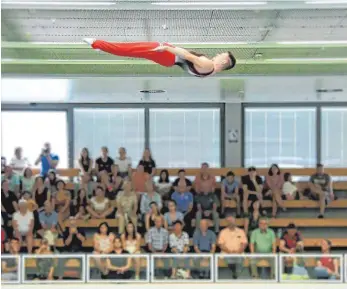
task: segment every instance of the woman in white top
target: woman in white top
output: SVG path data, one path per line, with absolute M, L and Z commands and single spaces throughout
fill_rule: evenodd
M 114 210 L 108 198 L 105 197 L 105 192 L 103 188 L 104 187 L 99 186 L 96 188 L 95 197 L 90 198 L 90 203 L 87 207 L 86 209 L 89 214 L 90 214 L 92 218 L 99 219 L 104 219 L 111 216 Z
M 160 176 L 157 184 L 156 185 L 156 189 L 158 193 L 162 196 L 163 200 L 168 200 L 169 198 L 169 194 L 171 191 L 172 185 L 169 180 L 169 174 L 168 170 L 165 169 L 160 172 Z
M 23 157 L 22 154 L 23 151 L 21 147 L 17 147 L 16 149 L 15 147 L 14 155 L 10 162 L 10 165 L 16 173 L 22 173 L 25 168 L 30 166 L 30 164 L 27 158 Z
M 135 227 L 133 223 L 129 222 L 126 227 L 126 230 L 124 234 L 122 234 L 121 238 L 123 249 L 129 252 L 129 254 L 139 254 L 141 251 L 141 235 L 137 232 Z M 140 258 L 134 258 L 135 266 L 135 276 L 136 280 L 139 280 L 140 276 Z
M 122 148 L 119 148 L 119 157 L 115 158 L 114 163 L 114 164 L 118 166 L 119 172 L 119 176 L 123 178 L 127 178 L 125 177 L 131 178 L 132 172 L 132 159 L 126 155 L 126 150 L 124 147 L 120 147 Z
M 282 189 L 284 197 L 285 195 L 286 200 L 295 200 L 298 191 L 297 187 L 293 181 L 292 180 L 292 175 L 289 173 L 285 173 L 284 176 L 284 183 Z

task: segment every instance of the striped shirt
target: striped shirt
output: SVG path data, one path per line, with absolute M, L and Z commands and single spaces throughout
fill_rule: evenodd
M 168 232 L 166 229 L 162 228 L 159 229 L 155 227 L 152 227 L 148 232 L 148 243 L 151 244 L 154 251 L 162 251 L 167 247 L 168 241 Z

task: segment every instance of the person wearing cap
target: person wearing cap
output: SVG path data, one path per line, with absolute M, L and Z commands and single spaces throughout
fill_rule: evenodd
M 304 249 L 304 243 L 301 234 L 294 223 L 290 223 L 287 227 L 285 231 L 283 233 L 280 239 L 280 241 L 279 248 L 280 252 L 285 253 L 294 254 L 298 252 L 302 252 Z
M 340 278 L 340 274 L 339 269 L 340 268 L 342 264 L 339 264 L 340 262 L 338 258 L 334 258 L 330 256 L 331 252 L 332 242 L 329 240 L 322 240 L 321 247 L 321 251 L 323 255 L 318 261 L 317 259 L 315 270 L 315 274 L 317 279 L 338 279 Z
M 224 201 L 227 200 L 233 200 L 236 202 L 237 216 L 239 218 L 241 214 L 241 202 L 240 198 L 239 189 L 240 184 L 235 178 L 235 174 L 231 171 L 229 171 L 226 176 L 222 182 L 221 189 L 221 202 L 222 214 L 224 211 Z
M 28 210 L 28 205 L 26 200 L 22 199 L 18 201 L 19 211 L 15 212 L 13 216 L 13 220 L 12 225 L 13 223 L 14 233 L 15 237 L 19 239 L 21 243 L 24 237 L 27 245 L 28 254 L 32 254 L 33 244 L 33 238 L 34 218 L 33 213 Z

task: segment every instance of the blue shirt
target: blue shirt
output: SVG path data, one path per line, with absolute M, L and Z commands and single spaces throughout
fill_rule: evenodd
M 236 188 L 239 187 L 239 182 L 235 180 L 231 183 L 230 184 L 226 178 L 222 181 L 222 184 L 225 189 L 225 193 L 231 195 L 229 194 L 233 194 Z
M 177 205 L 177 210 L 180 212 L 185 213 L 187 212 L 190 205 L 193 204 L 193 197 L 192 193 L 188 192 L 183 193 L 183 194 L 176 192 L 174 192 L 171 197 L 171 199 L 175 201 Z
M 208 229 L 204 236 L 198 228 L 195 232 L 194 232 L 193 239 L 193 244 L 198 247 L 200 251 L 205 252 L 210 252 L 212 247 L 212 245 L 216 244 L 216 237 L 215 233 Z
M 58 215 L 54 210 L 51 214 L 47 214 L 44 211 L 39 214 L 39 218 L 40 222 L 42 225 L 46 225 L 48 227 L 56 226 L 58 222 Z
M 41 175 L 46 175 L 50 169 L 53 169 L 50 165 L 48 160 L 46 156 L 41 156 Z M 50 156 L 52 161 L 59 161 L 59 156 L 51 153 Z

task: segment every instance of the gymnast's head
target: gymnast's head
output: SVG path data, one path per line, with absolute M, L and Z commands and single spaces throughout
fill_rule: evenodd
M 236 64 L 236 60 L 234 56 L 231 52 L 225 52 L 223 53 L 217 54 L 216 56 L 212 58 L 213 63 L 214 61 L 215 69 L 218 71 L 216 72 L 233 69 Z

